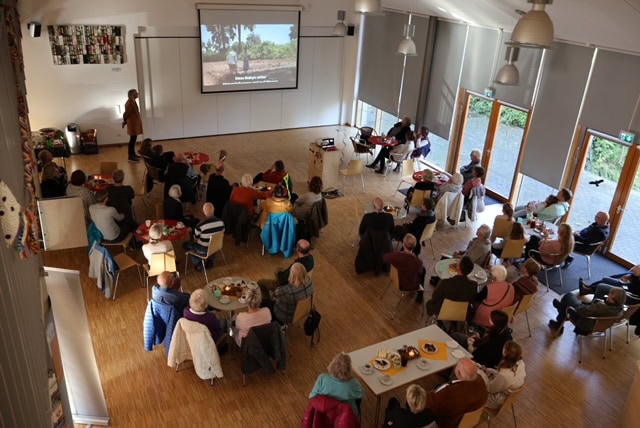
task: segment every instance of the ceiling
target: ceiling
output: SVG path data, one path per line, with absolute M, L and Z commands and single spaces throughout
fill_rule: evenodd
M 633 52 L 640 54 L 640 0 L 554 0 L 552 4 L 545 7 L 554 24 L 556 39 L 580 44 Z M 442 17 L 454 20 L 464 21 L 470 24 L 504 29 L 508 32 L 512 30 L 519 17 L 515 10 L 530 11 L 531 5 L 525 0 L 382 0 L 383 7 L 398 10 Z

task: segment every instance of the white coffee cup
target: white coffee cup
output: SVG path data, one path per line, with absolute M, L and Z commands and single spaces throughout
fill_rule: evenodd
M 145 226 L 148 228 L 150 228 L 152 223 L 151 220 L 145 220 Z

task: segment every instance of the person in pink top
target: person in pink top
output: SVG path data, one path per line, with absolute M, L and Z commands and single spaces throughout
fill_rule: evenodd
M 495 310 L 501 310 L 505 307 L 512 305 L 515 298 L 515 290 L 513 286 L 506 281 L 507 275 L 507 269 L 502 265 L 496 265 L 491 268 L 491 277 L 492 282 L 485 287 L 477 294 L 476 299 L 481 301 L 478 306 L 475 315 L 474 322 L 484 328 L 488 328 L 492 325 L 490 317 L 491 312 Z
M 550 235 L 549 230 L 544 226 L 542 231 L 543 235 L 543 240 L 532 237 L 525 248 L 525 253 L 532 257 L 537 261 L 550 265 L 559 264 L 565 260 L 569 254 L 573 251 L 575 243 L 571 226 L 563 222 L 558 228 L 558 234 L 557 239 L 549 239 Z M 531 250 L 537 250 L 537 252 Z
M 235 327 L 233 333 L 236 342 L 239 348 L 240 347 L 243 339 L 252 327 L 267 324 L 268 324 L 272 321 L 271 313 L 267 307 L 261 308 L 262 297 L 260 289 L 250 289 L 246 290 L 245 295 L 248 306 L 248 311 L 239 313 L 235 320 Z

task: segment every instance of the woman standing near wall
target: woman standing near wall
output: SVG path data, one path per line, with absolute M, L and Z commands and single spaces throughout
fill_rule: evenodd
M 138 97 L 138 92 L 135 88 L 128 91 L 128 99 L 125 105 L 125 111 L 123 115 L 123 122 L 122 127 L 127 127 L 127 133 L 130 137 L 128 145 L 128 158 L 129 162 L 139 162 L 140 158 L 135 154 L 135 147 L 137 136 L 143 134 L 142 123 L 138 105 L 137 105 L 136 100 Z

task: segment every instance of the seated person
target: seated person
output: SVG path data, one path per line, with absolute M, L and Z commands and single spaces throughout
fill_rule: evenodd
M 491 250 L 491 243 L 490 239 L 491 233 L 491 229 L 488 225 L 484 224 L 479 226 L 476 232 L 476 237 L 470 241 L 466 250 L 464 251 L 458 251 L 453 253 L 453 257 L 459 257 L 466 256 L 470 258 L 474 264 L 476 264 L 482 267 L 486 264 L 488 255 Z
M 394 172 L 398 172 L 401 166 L 403 161 L 408 157 L 412 146 L 415 147 L 415 141 L 416 137 L 414 132 L 410 130 L 406 132 L 405 139 L 405 143 L 394 146 L 389 153 L 389 160 L 396 163 L 396 167 L 394 168 Z
M 182 200 L 181 202 L 182 191 L 180 186 L 174 183 L 169 190 L 168 196 L 163 202 L 163 208 L 164 218 L 168 220 L 173 220 L 184 223 L 188 227 L 193 228 L 197 225 L 199 220 L 192 216 L 184 215 L 183 211 Z
M 145 163 L 149 163 L 153 155 L 152 145 L 153 141 L 151 138 L 145 138 L 138 148 L 138 153 L 140 157 L 142 157 Z
M 474 361 L 480 365 L 493 368 L 497 366 L 501 359 L 503 348 L 506 342 L 512 339 L 512 331 L 509 327 L 509 316 L 504 312 L 500 310 L 493 310 L 490 314 L 491 326 L 483 333 L 475 333 L 468 335 L 458 332 L 452 332 L 451 335 L 458 343 L 472 353 Z
M 480 166 L 481 158 L 481 151 L 477 149 L 473 149 L 470 154 L 470 162 L 466 165 L 460 167 L 460 172 L 463 177 L 463 184 L 465 184 L 469 181 L 473 179 L 474 175 L 473 176 L 473 171 L 476 166 Z
M 351 405 L 355 415 L 359 415 L 359 405 L 364 396 L 364 389 L 358 380 L 354 378 L 351 363 L 351 357 L 347 354 L 342 352 L 335 356 L 327 368 L 328 373 L 323 373 L 319 375 L 309 397 L 312 398 L 318 395 L 326 395 Z
M 178 314 L 179 318 L 183 314 L 184 310 L 189 304 L 190 294 L 179 291 L 180 287 L 180 279 L 173 273 L 166 271 L 157 276 L 157 284 L 152 287 L 152 300 L 159 303 L 173 306 Z
M 375 275 L 379 275 L 382 272 L 388 272 L 388 266 L 383 259 L 383 255 L 391 250 L 391 238 L 395 224 L 393 216 L 389 213 L 383 212 L 383 207 L 384 203 L 381 198 L 376 198 L 373 203 L 373 211 L 365 214 L 362 219 L 358 231 L 360 238 L 358 253 L 355 262 L 355 269 L 358 274 L 373 270 Z
M 419 240 L 426 226 L 435 222 L 436 218 L 433 210 L 435 205 L 433 199 L 424 199 L 423 202 L 420 213 L 410 222 L 406 222 L 402 225 L 398 225 L 394 226 L 393 235 L 393 239 L 400 241 L 408 232 Z M 420 255 L 420 246 L 418 242 L 414 249 L 416 255 Z
M 538 284 L 539 282 L 537 276 L 541 269 L 540 264 L 534 259 L 529 257 L 522 266 L 520 272 L 518 272 L 516 267 L 508 263 L 504 263 L 508 273 L 507 280 L 509 282 L 513 285 L 515 292 L 515 301 L 521 301 L 524 296 L 530 294 L 535 294 L 538 290 Z
M 397 122 L 387 133 L 387 137 L 393 137 L 400 143 L 397 145 L 404 145 L 407 141 L 407 132 L 411 132 L 411 119 L 405 116 L 401 121 Z M 380 168 L 375 172 L 384 173 L 385 159 L 389 159 L 389 153 L 392 151 L 393 147 L 387 146 L 383 146 L 374 160 L 373 162 L 365 167 L 374 169 L 380 162 Z
M 418 288 L 424 284 L 425 269 L 422 261 L 414 253 L 414 248 L 416 245 L 417 241 L 414 235 L 407 233 L 402 240 L 402 248 L 400 251 L 387 253 L 383 256 L 384 261 L 395 267 L 398 271 L 399 287 L 401 291 L 417 291 L 416 302 L 422 302 L 423 298 L 423 291 Z
M 218 320 L 214 311 L 207 311 L 207 295 L 205 290 L 201 289 L 196 289 L 191 295 L 189 299 L 189 306 L 184 308 L 183 313 L 183 317 L 188 320 L 200 323 L 207 327 L 216 345 L 219 355 L 223 355 L 228 349 L 228 344 L 223 340 L 226 338 L 227 324 L 226 320 Z
M 384 426 L 410 428 L 421 428 L 427 426 L 432 421 L 432 417 L 430 413 L 426 408 L 426 403 L 427 393 L 422 387 L 416 384 L 412 384 L 407 388 L 406 395 L 406 408 L 401 407 L 399 400 L 394 397 L 389 400 L 385 414 L 385 421 Z
M 411 159 L 416 159 L 421 157 L 426 158 L 431 150 L 431 143 L 428 137 L 429 133 L 429 129 L 425 126 L 422 126 L 416 134 L 416 147 L 413 151 L 411 155 Z
M 290 212 L 294 209 L 292 204 L 286 195 L 286 188 L 282 185 L 279 184 L 275 186 L 273 196 L 262 203 L 261 207 L 262 211 L 261 211 L 259 224 L 261 229 L 263 228 L 270 213 L 283 213 Z
M 322 194 L 321 194 L 323 185 L 321 177 L 315 176 L 309 181 L 309 191 L 296 199 L 293 208 L 293 214 L 298 221 L 305 221 L 309 215 L 314 204 L 322 200 Z
M 175 250 L 174 249 L 171 241 L 167 239 L 164 239 L 163 230 L 163 225 L 158 223 L 151 225 L 148 233 L 149 235 L 149 243 L 143 245 L 142 248 L 143 254 L 149 263 L 151 263 L 152 255 L 155 254 L 164 254 Z
M 262 305 L 270 310 L 272 314 L 272 318 L 279 322 L 282 325 L 291 323 L 293 319 L 298 302 L 312 296 L 314 291 L 313 283 L 304 266 L 300 263 L 294 263 L 291 267 L 288 284 L 277 287 L 274 291 L 270 292 L 270 299 L 264 299 Z
M 224 232 L 225 228 L 224 224 L 222 220 L 214 216 L 214 209 L 212 204 L 207 202 L 203 206 L 202 210 L 205 217 L 194 229 L 194 240 L 183 243 L 183 248 L 187 251 L 194 251 L 205 256 L 208 252 L 209 243 L 211 238 L 215 233 Z M 197 271 L 202 270 L 202 263 L 200 258 L 193 256 L 191 257 Z M 215 254 L 209 257 L 205 262 L 205 268 L 212 267 L 215 261 Z
M 262 299 L 262 294 L 260 289 L 251 289 L 247 288 L 245 291 L 245 298 L 247 302 L 248 308 L 246 312 L 241 312 L 236 315 L 233 333 L 237 346 L 241 348 L 242 339 L 247 336 L 249 331 L 252 327 L 271 323 L 272 319 L 271 313 L 267 307 L 261 307 Z
M 255 176 L 253 180 L 253 184 L 256 184 L 261 181 L 268 183 L 277 184 L 281 184 L 284 178 L 287 174 L 283 160 L 277 160 L 272 166 L 263 173 L 259 173 Z
M 218 217 L 222 218 L 223 209 L 230 198 L 232 190 L 232 187 L 228 180 L 224 177 L 224 163 L 221 161 L 217 161 L 215 169 L 215 173 L 210 175 L 208 179 L 206 195 L 206 201 L 212 203 L 214 207 L 214 214 Z
M 46 150 L 41 150 L 38 154 L 38 158 L 40 163 L 41 169 L 43 176 L 43 181 L 45 176 L 50 179 L 54 179 L 65 189 L 67 185 L 67 174 L 65 168 L 59 166 L 53 161 L 54 157 L 53 157 L 52 153 L 45 149 Z
M 513 222 L 510 234 L 506 238 L 496 241 L 492 243 L 492 253 L 499 257 L 501 256 L 502 250 L 506 244 L 508 240 L 527 240 L 530 238 L 528 234 L 526 234 L 524 227 L 521 223 L 517 222 Z
M 233 188 L 230 199 L 233 203 L 245 206 L 249 214 L 249 218 L 254 217 L 256 200 L 265 199 L 269 197 L 269 193 L 257 190 L 252 187 L 253 182 L 250 174 L 244 174 L 241 179 L 240 186 Z
M 168 194 L 169 189 L 174 185 L 179 185 L 181 189 L 181 201 L 186 202 L 195 203 L 197 194 L 196 190 L 198 181 L 191 178 L 194 174 L 199 178 L 188 163 L 183 153 L 179 153 L 174 156 L 173 162 L 168 164 L 166 173 L 165 174 L 165 199 Z
M 414 186 L 410 187 L 407 192 L 407 196 L 404 203 L 408 206 L 411 202 L 413 196 L 414 190 L 431 191 L 431 197 L 435 197 L 435 191 L 437 190 L 437 186 L 433 181 L 434 176 L 432 171 L 427 169 L 427 170 L 422 171 L 422 181 L 417 182 Z
M 465 205 L 467 204 L 473 195 L 472 194 L 473 189 L 478 188 L 483 185 L 482 180 L 484 176 L 485 172 L 484 168 L 480 166 L 475 166 L 473 169 L 473 177 L 465 183 L 463 187 L 462 192 L 465 198 Z
M 575 332 L 584 334 L 590 332 L 593 328 L 595 321 L 583 317 L 613 317 L 620 316 L 623 311 L 623 306 L 626 300 L 626 295 L 624 289 L 620 287 L 612 287 L 609 291 L 608 297 L 605 301 L 594 298 L 591 303 L 586 304 L 578 300 L 576 294 L 572 293 L 565 294 L 560 301 L 556 299 L 553 300 L 553 306 L 557 309 L 558 313 L 556 319 L 549 320 L 549 327 L 554 330 L 558 330 L 557 333 L 562 335 L 563 329 L 563 324 L 567 315 L 567 308 L 572 307 L 575 311 Z
M 96 200 L 96 204 L 91 205 L 89 208 L 90 215 L 98 230 L 102 233 L 104 241 L 111 242 L 121 242 L 131 231 L 129 224 L 123 221 L 125 218 L 124 214 L 118 213 L 115 208 L 108 206 L 108 194 L 106 188 L 95 192 Z
M 513 205 L 509 202 L 507 202 L 503 204 L 502 209 L 502 213 L 496 216 L 495 219 L 500 219 L 513 222 L 514 220 L 515 222 L 514 215 L 514 210 Z
M 85 186 L 86 180 L 86 174 L 81 170 L 75 170 L 71 176 L 70 182 L 66 189 L 66 195 L 72 197 L 78 197 L 82 199 L 85 215 L 85 220 L 87 224 L 91 222 L 89 211 L 89 206 L 96 203 L 95 197 L 94 193 Z
M 456 172 L 447 182 L 437 187 L 437 201 L 441 198 L 444 193 L 449 192 L 455 194 L 459 194 L 462 190 L 463 182 L 463 178 L 462 174 Z
M 609 214 L 603 211 L 599 211 L 595 217 L 595 222 L 578 232 L 574 232 L 574 251 L 584 253 L 589 251 L 589 246 L 607 240 L 610 232 L 609 221 Z M 568 267 L 573 261 L 574 259 L 570 254 L 566 259 L 563 267 Z
M 480 366 L 479 374 L 485 381 L 489 395 L 485 407 L 496 410 L 500 409 L 510 394 L 524 385 L 526 374 L 525 369 L 525 365 L 522 359 L 522 348 L 515 342 L 509 341 L 505 343 L 502 353 L 502 359 L 496 369 Z
M 161 173 L 161 179 L 163 179 L 168 167 L 173 161 L 175 154 L 173 151 L 165 152 L 163 150 L 163 145 L 157 144 L 152 146 L 152 153 L 150 161 L 150 165 L 160 169 Z
M 125 215 L 125 221 L 129 223 L 131 230 L 135 230 L 138 226 L 138 224 L 133 217 L 132 207 L 135 196 L 135 191 L 131 186 L 123 184 L 125 176 L 124 172 L 119 169 L 114 171 L 112 176 L 114 184 L 106 188 L 109 196 L 107 205 L 115 208 L 120 213 Z
M 314 256 L 310 253 L 311 245 L 309 241 L 302 239 L 296 243 L 296 250 L 297 258 L 285 269 L 278 269 L 275 273 L 275 279 L 262 279 L 258 281 L 258 283 L 264 295 L 268 295 L 269 292 L 276 289 L 277 287 L 288 284 L 291 269 L 294 263 L 301 263 L 305 268 L 307 272 L 311 272 L 314 267 Z
M 378 197 L 373 200 L 373 211 L 365 214 L 363 217 L 359 226 L 359 235 L 362 236 L 368 230 L 380 230 L 387 231 L 392 235 L 395 223 L 392 215 L 383 211 L 384 203 L 381 198 Z
M 569 203 L 573 195 L 570 189 L 566 188 L 562 188 L 558 193 L 556 197 L 558 201 L 547 205 L 545 202 L 529 202 L 526 206 L 516 207 L 515 217 L 520 218 L 526 217 L 528 213 L 533 213 L 540 219 L 544 221 L 554 221 L 567 213 L 569 209 Z
M 495 310 L 500 310 L 513 304 L 515 299 L 515 291 L 513 286 L 506 281 L 507 273 L 506 268 L 501 265 L 496 265 L 491 268 L 491 275 L 490 282 L 476 295 L 476 301 L 480 302 L 477 306 L 474 318 L 474 323 L 484 328 L 491 328 L 491 312 Z
M 42 198 L 53 198 L 65 196 L 66 188 L 66 177 L 64 180 L 56 165 L 53 161 L 51 161 L 43 167 L 40 186 L 41 190 Z
M 554 240 L 550 239 L 549 231 L 545 226 L 543 229 L 543 240 L 536 236 L 531 236 L 525 248 L 525 254 L 536 259 L 536 261 L 544 263 L 548 265 L 555 265 L 565 260 L 568 255 L 573 251 L 574 241 L 572 230 L 570 225 L 563 223 L 558 227 L 558 238 Z M 538 250 L 540 253 L 531 252 L 531 250 Z
M 484 407 L 488 397 L 488 393 L 483 379 L 478 374 L 478 368 L 476 364 L 468 358 L 462 358 L 458 362 L 454 370 L 456 380 L 444 384 L 427 394 L 427 408 L 430 412 L 438 427 L 443 428 L 454 428 L 458 426 L 465 413 L 471 412 Z
M 470 258 L 465 256 L 460 259 L 457 265 L 457 274 L 450 278 L 440 280 L 434 291 L 431 299 L 426 304 L 426 308 L 428 315 L 433 316 L 439 313 L 445 299 L 460 302 L 467 302 L 471 303 L 474 299 L 477 293 L 477 283 L 469 279 L 468 275 L 473 271 L 474 265 Z

